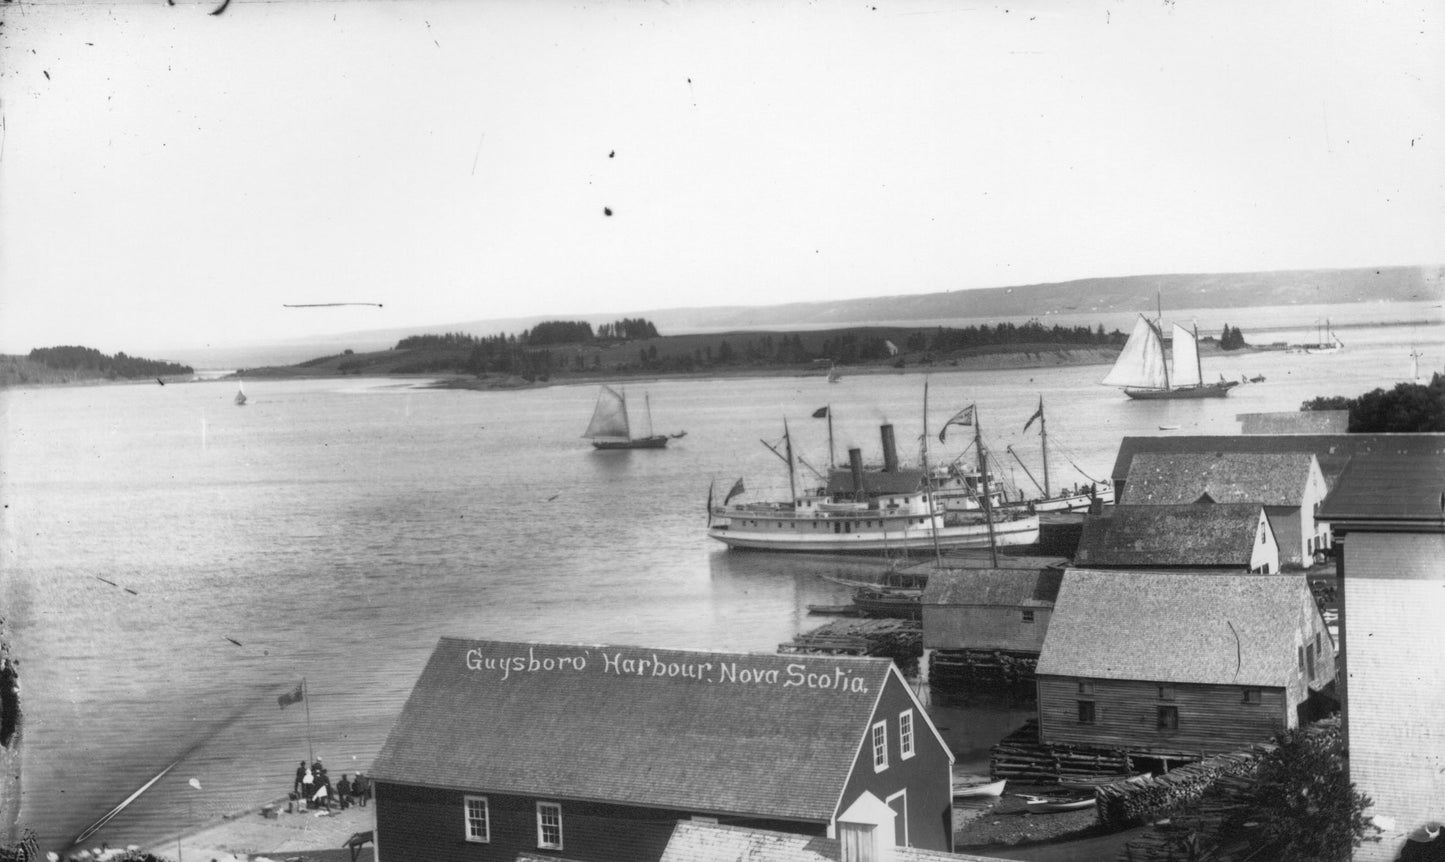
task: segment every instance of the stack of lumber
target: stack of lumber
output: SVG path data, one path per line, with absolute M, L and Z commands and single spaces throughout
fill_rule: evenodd
M 778 652 L 786 654 L 863 655 L 892 658 L 906 676 L 916 675 L 918 661 L 922 654 L 922 630 L 919 621 L 894 619 L 871 619 L 840 619 L 808 632 L 797 635 L 793 641 L 779 645 Z
M 1121 779 L 1129 776 L 1129 761 L 1127 753 L 1121 749 L 1088 747 L 1062 744 L 1046 744 L 1039 741 L 1037 721 L 1031 720 L 990 749 L 990 771 L 993 779 L 1006 778 L 1017 783 L 1046 785 L 1058 783 L 1061 777 L 1089 777 L 1116 773 Z

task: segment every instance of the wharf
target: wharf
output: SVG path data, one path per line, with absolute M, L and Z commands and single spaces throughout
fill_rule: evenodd
M 892 658 L 905 675 L 916 674 L 918 662 L 922 655 L 922 629 L 919 621 L 888 618 L 846 618 L 833 621 L 819 628 L 797 635 L 791 642 L 778 645 L 778 652 L 784 654 L 861 655 Z
M 317 862 L 351 862 L 351 851 L 343 846 L 354 833 L 374 831 L 374 806 L 350 808 L 324 815 L 314 811 L 288 812 L 285 800 L 272 804 L 275 816 L 265 816 L 265 808 L 260 808 L 214 822 L 189 832 L 144 847 L 145 851 L 165 859 L 211 860 L 215 862 L 253 862 L 257 860 L 313 860 Z M 356 855 L 356 862 L 372 862 L 374 855 L 373 845 L 368 844 Z

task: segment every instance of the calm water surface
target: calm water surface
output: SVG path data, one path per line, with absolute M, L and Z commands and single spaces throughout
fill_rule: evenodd
M 233 407 L 234 383 L 65 387 L 0 392 L 0 607 L 20 662 L 26 714 L 22 821 L 56 848 L 173 761 L 178 767 L 88 843 L 141 843 L 285 794 L 296 763 L 313 748 L 335 775 L 367 769 L 439 635 L 764 652 L 825 621 L 807 616 L 806 604 L 842 602 L 848 591 L 818 575 L 866 573 L 872 563 L 726 552 L 703 534 L 709 482 L 724 489 L 743 476 L 752 500 L 786 495 L 786 474 L 760 440 L 778 441 L 786 417 L 802 457 L 820 469 L 828 461 L 826 423 L 809 414 L 831 403 L 839 456 L 851 445 L 878 459 L 878 424 L 894 422 L 905 457 L 916 457 L 924 376 L 851 376 L 834 386 L 817 377 L 661 381 L 649 384 L 656 430 L 689 432 L 664 452 L 597 453 L 579 438 L 596 396 L 592 385 L 487 393 L 419 389 L 383 380 L 248 382 L 249 405 Z M 1038 476 L 1038 438 L 1020 430 L 1043 396 L 1053 448 L 1095 478 L 1108 475 L 1120 437 L 1178 424 L 1180 433 L 1237 433 L 1236 413 L 1294 409 L 1314 395 L 1353 395 L 1409 377 L 1411 347 L 1423 352 L 1422 369 L 1445 367 L 1442 329 L 1352 329 L 1343 354 L 1313 357 L 1276 353 L 1206 358 L 1206 378 L 1267 375 L 1222 401 L 1143 403 L 1098 385 L 1102 367 L 929 373 L 930 430 L 966 404 L 978 403 L 986 438 L 998 453 L 1011 444 Z M 989 743 L 1013 729 L 1027 712 L 998 709 L 939 713 L 964 762 L 982 764 Z M 969 436 L 957 428 L 947 445 L 932 437 L 931 459 L 960 457 Z M 310 709 L 277 707 L 276 697 L 305 677 Z M 1051 466 L 1055 482 L 1083 480 L 1061 459 Z M 644 385 L 628 386 L 638 406 Z

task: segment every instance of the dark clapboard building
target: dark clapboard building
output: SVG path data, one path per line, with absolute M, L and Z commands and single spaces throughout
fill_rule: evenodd
M 1277 574 L 1280 569 L 1280 548 L 1263 507 L 1256 503 L 1209 503 L 1189 505 L 1117 505 L 1085 520 L 1074 562 L 1081 567 L 1100 568 L 1200 569 L 1232 570 L 1239 573 Z
M 594 862 L 648 862 L 660 859 L 677 821 L 692 820 L 835 838 L 840 815 L 862 802 L 888 806 L 896 844 L 947 851 L 952 849 L 951 753 L 891 660 L 872 658 L 735 654 L 607 646 L 514 643 L 443 638 L 438 644 L 373 765 L 377 862 L 516 859 L 519 854 Z

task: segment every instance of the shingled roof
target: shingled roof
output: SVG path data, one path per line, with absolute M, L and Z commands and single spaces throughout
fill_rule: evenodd
M 954 569 L 932 572 L 920 602 L 933 606 L 1035 607 L 1049 607 L 1054 603 L 1062 577 L 1062 568 L 1033 568 L 1023 569 L 1006 568 L 992 569 Z
M 1315 455 L 1328 485 L 1332 487 L 1351 456 L 1362 454 L 1445 455 L 1445 433 L 1398 433 L 1394 434 L 1330 434 L 1129 436 L 1123 438 L 1110 476 L 1115 483 L 1127 482 L 1133 458 L 1140 453 L 1184 454 L 1210 452 L 1255 452 L 1262 453 L 1307 452 Z
M 1192 505 L 1116 505 L 1106 515 L 1086 517 L 1074 561 L 1081 566 L 1213 566 L 1248 567 L 1252 559 L 1262 507 L 1256 502 Z
M 831 819 L 883 686 L 895 671 L 887 658 L 754 655 L 650 649 L 635 647 L 512 643 L 441 638 L 370 771 L 375 780 L 433 787 L 662 807 L 703 813 L 738 814 L 818 821 Z
M 1173 572 L 1130 572 L 1071 569 L 1065 574 L 1036 670 L 1038 675 L 1267 687 L 1285 687 L 1297 660 L 1298 631 L 1323 628 L 1304 577 L 1285 575 L 1207 575 Z
M 1411 522 L 1420 525 L 1445 525 L 1445 456 L 1396 456 L 1362 455 L 1352 460 L 1341 476 L 1335 488 L 1324 501 L 1317 515 L 1318 520 L 1360 522 L 1378 521 Z
M 1305 452 L 1265 453 L 1212 452 L 1199 454 L 1142 453 L 1134 457 L 1120 503 L 1126 505 L 1170 505 L 1193 504 L 1205 497 L 1216 503 L 1257 503 L 1268 506 L 1300 506 L 1305 498 L 1313 455 Z
M 840 842 L 836 839 L 693 821 L 682 821 L 677 824 L 660 862 L 839 862 L 841 855 Z M 907 847 L 894 847 L 889 851 L 894 862 L 989 862 L 992 858 Z

